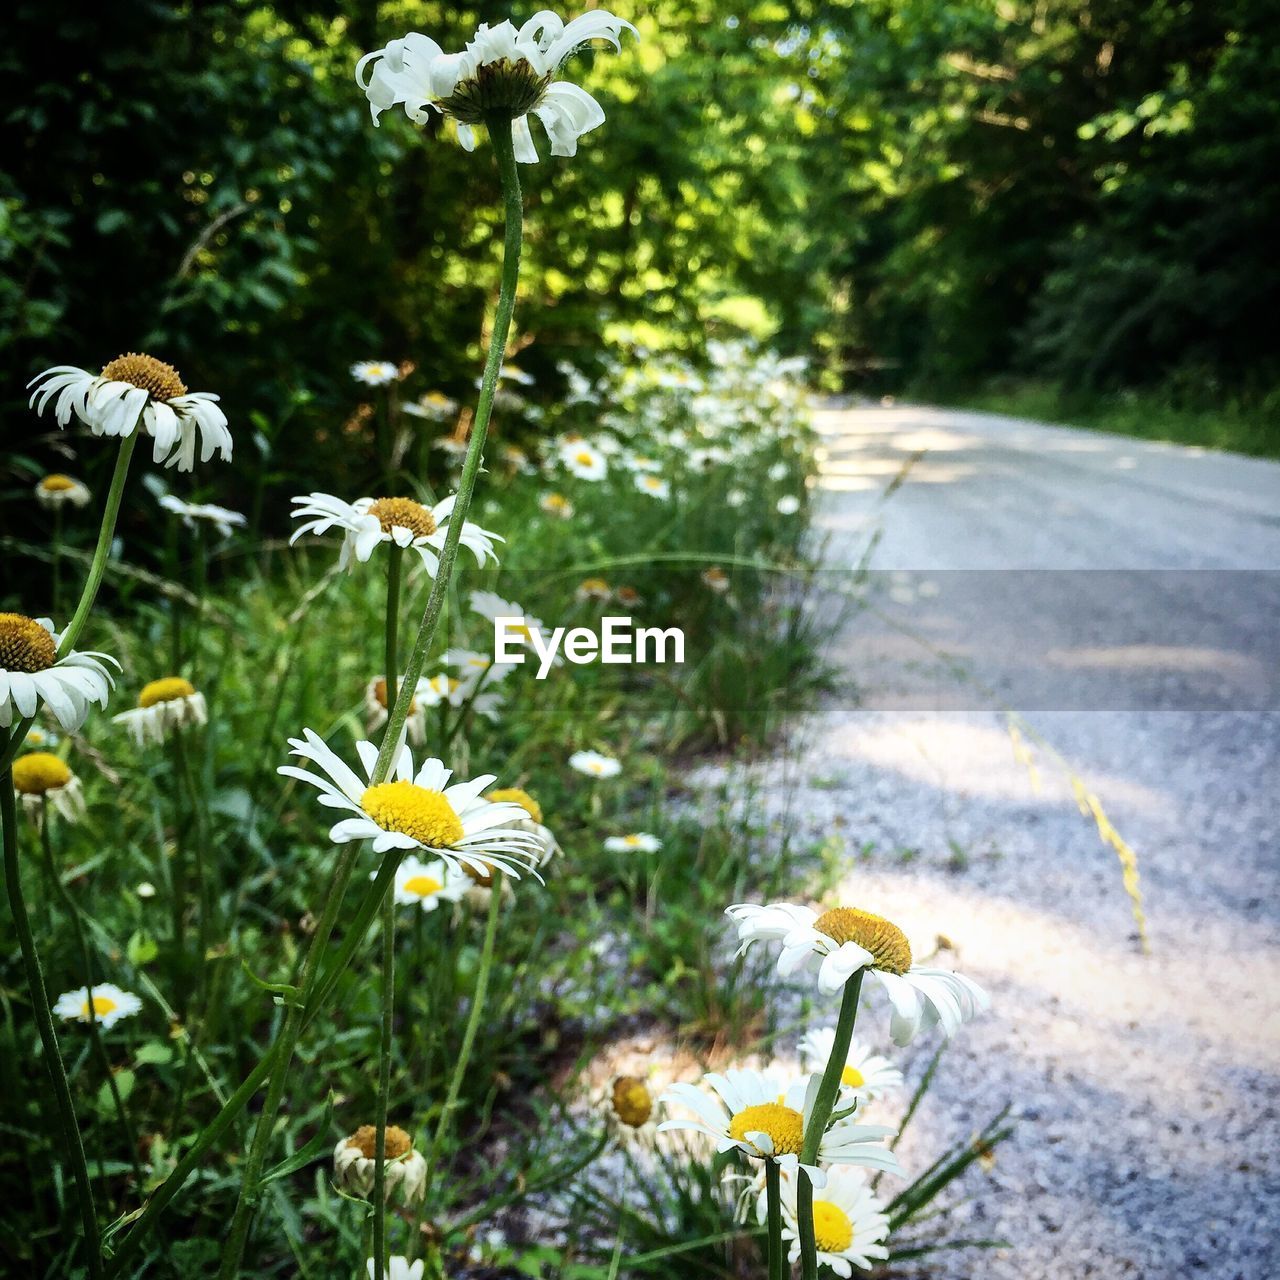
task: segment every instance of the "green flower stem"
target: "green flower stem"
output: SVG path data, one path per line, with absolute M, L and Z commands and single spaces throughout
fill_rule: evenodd
M 801 1164 L 816 1166 L 824 1133 L 838 1094 L 851 1043 L 864 971 L 859 969 L 845 984 L 832 1050 L 823 1074 L 811 1116 L 806 1126 L 801 1159 Z M 797 1175 L 797 1223 L 800 1243 L 803 1280 L 817 1280 L 817 1254 L 813 1216 L 813 1189 L 807 1173 L 802 1168 Z
M 141 414 L 134 431 L 123 440 L 117 458 L 109 490 L 98 539 L 82 594 L 72 619 L 62 634 L 57 653 L 60 658 L 71 652 L 87 621 L 105 572 L 130 462 L 141 428 Z M 20 749 L 35 719 L 34 715 L 23 719 L 11 732 L 9 740 L 0 751 L 0 770 L 7 770 Z
M 58 649 L 60 657 L 72 651 L 89 617 L 105 572 L 132 455 L 142 432 L 142 420 L 140 415 L 133 431 L 122 440 L 108 492 L 98 539 L 81 597 L 71 621 L 63 633 Z
M 778 1163 L 771 1158 L 765 1162 L 768 1233 L 768 1280 L 784 1280 L 784 1273 L 780 1184 L 780 1171 Z
M 455 1108 L 472 1051 L 487 998 L 501 904 L 501 886 L 500 873 L 495 870 L 491 878 L 490 901 L 480 964 L 474 993 L 462 1044 L 446 1097 L 427 1156 L 428 1171 L 422 1199 L 423 1205 L 427 1205 L 436 1168 L 437 1158 Z
M 494 120 L 487 130 L 497 159 L 502 185 L 505 221 L 504 252 L 499 296 L 471 434 L 458 489 L 438 567 L 404 674 L 404 682 L 391 710 L 372 781 L 383 781 L 389 772 L 412 699 L 412 693 L 421 674 L 447 592 L 458 547 L 480 466 L 494 399 L 515 306 L 523 235 L 522 197 L 509 120 Z
M 11 771 L 7 766 L 0 775 L 0 825 L 3 831 L 5 877 L 10 906 L 26 971 L 28 988 L 42 1044 L 45 1063 L 51 1077 L 63 1139 L 64 1157 L 71 1165 L 83 1230 L 88 1273 L 91 1280 L 98 1280 L 102 1275 L 98 1226 L 89 1173 L 67 1078 L 56 1035 L 41 966 L 22 891 L 18 855 L 16 800 Z
M 88 1019 L 91 1042 L 99 1060 L 126 1143 L 136 1187 L 143 1186 L 143 1177 L 138 1155 L 138 1143 L 135 1130 L 120 1093 L 105 1045 L 91 994 L 94 981 L 90 950 L 86 939 L 79 905 L 72 896 L 58 870 L 52 844 L 49 802 L 46 795 L 42 800 L 40 841 L 49 882 L 71 920 L 78 950 L 87 993 Z
M 194 857 L 198 908 L 197 935 L 198 954 L 197 959 L 198 987 L 202 994 L 206 988 L 206 968 L 211 945 L 212 915 L 211 887 L 207 864 L 208 829 L 200 792 L 187 750 L 185 731 L 179 726 L 174 733 L 174 762 L 188 801 L 190 821 L 194 829 Z
M 381 917 L 382 945 L 381 1000 L 381 1029 L 379 1055 L 378 1087 L 375 1108 L 375 1168 L 372 1211 L 373 1280 L 382 1280 L 386 1263 L 386 1192 L 385 1188 L 386 1156 L 385 1144 L 390 1085 L 394 1000 L 395 932 L 395 894 L 383 890 Z M 393 543 L 389 548 L 385 627 L 386 699 L 389 708 L 397 700 L 398 644 L 398 620 L 402 549 Z
M 289 1068 L 300 1036 L 306 1009 L 313 996 L 320 970 L 320 959 L 333 929 L 361 848 L 359 841 L 342 845 L 324 907 L 303 961 L 299 996 L 288 998 L 287 1012 L 276 1042 L 270 1053 L 273 1057 L 267 1094 L 245 1163 L 238 1200 L 229 1231 L 218 1280 L 230 1280 L 238 1274 L 254 1211 L 261 1194 L 261 1178 L 277 1115 L 284 1096 Z

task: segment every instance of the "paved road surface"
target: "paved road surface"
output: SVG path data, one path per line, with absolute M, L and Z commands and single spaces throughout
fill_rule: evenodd
M 930 1276 L 1030 1280 L 1040 1277 L 1269 1277 L 1280 1275 L 1280 838 L 1280 465 L 990 416 L 905 407 L 830 410 L 818 415 L 825 446 L 818 501 L 832 588 L 846 588 L 870 540 L 877 538 L 868 593 L 831 648 L 849 683 L 803 733 L 809 744 L 772 809 L 827 839 L 849 808 L 847 898 L 901 922 L 924 954 L 942 934 L 955 948 L 949 961 L 990 987 L 996 1010 L 959 1036 L 903 1150 L 920 1163 L 1011 1098 L 1025 1117 L 989 1173 L 975 1172 L 955 1230 L 1011 1240 L 1010 1252 L 943 1254 Z M 1139 856 L 1152 953 L 1140 955 L 1116 860 L 1074 801 L 1066 770 L 1073 770 Z M 1003 707 L 1062 756 L 1033 745 L 1039 790 L 1012 751 Z M 863 1021 L 884 1039 L 884 1016 Z

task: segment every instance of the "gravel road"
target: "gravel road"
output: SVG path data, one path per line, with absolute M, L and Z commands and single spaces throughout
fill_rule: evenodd
M 992 416 L 897 406 L 824 410 L 818 420 L 825 445 L 817 498 L 831 587 L 842 590 L 873 539 L 869 593 L 831 647 L 848 685 L 797 732 L 804 749 L 759 774 L 775 781 L 770 810 L 819 841 L 842 837 L 848 862 L 841 897 L 899 921 L 923 954 L 943 935 L 955 950 L 949 960 L 991 990 L 994 1012 L 959 1035 L 902 1150 L 917 1165 L 1011 1100 L 1023 1118 L 988 1172 L 972 1171 L 961 1233 L 1007 1238 L 1010 1250 L 943 1254 L 926 1274 L 951 1280 L 1280 1276 L 1280 683 L 1280 465 Z M 1139 856 L 1151 951 L 1141 955 L 1116 859 L 1072 797 L 1073 771 Z M 1039 782 L 1011 748 L 1006 712 L 1019 713 Z M 887 1048 L 886 1012 L 875 1004 L 862 1024 Z M 913 1047 L 909 1064 L 920 1070 L 929 1046 Z

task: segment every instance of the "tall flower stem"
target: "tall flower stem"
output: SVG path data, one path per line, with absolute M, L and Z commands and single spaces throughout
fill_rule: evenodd
M 768 1280 L 784 1280 L 784 1253 L 782 1237 L 782 1225 L 779 1164 L 774 1160 L 765 1160 L 766 1183 L 768 1252 Z
M 102 1035 L 92 995 L 94 981 L 91 955 L 85 935 L 79 906 L 67 888 L 58 869 L 52 845 L 49 801 L 43 797 L 40 830 L 41 847 L 50 884 L 70 919 L 78 948 L 87 997 L 86 1004 L 90 1038 L 102 1069 L 125 1140 L 136 1186 L 142 1187 L 143 1179 L 138 1157 L 138 1145 L 136 1133 L 119 1090 Z
M 83 1231 L 88 1273 L 91 1280 L 98 1280 L 102 1275 L 98 1226 L 89 1172 L 65 1069 L 57 1039 L 40 961 L 22 891 L 17 843 L 16 798 L 10 769 L 6 767 L 0 775 L 0 827 L 3 833 L 5 879 L 11 911 L 26 971 L 27 983 L 41 1041 L 45 1063 L 52 1079 L 65 1155 L 71 1166 Z
M 437 571 L 398 693 L 391 708 L 370 785 L 385 781 L 395 757 L 416 686 L 433 639 L 481 463 L 484 443 L 515 304 L 523 230 L 522 202 L 509 121 L 499 121 L 489 130 L 502 182 L 505 219 L 504 254 L 499 297 L 470 442 Z M 326 899 L 324 913 L 313 935 L 304 962 L 301 996 L 291 1001 L 275 1046 L 267 1093 L 245 1163 L 239 1197 L 227 1238 L 218 1280 L 232 1280 L 238 1273 L 254 1209 L 261 1192 L 260 1179 L 291 1063 L 320 969 L 319 960 L 331 933 L 354 866 L 358 844 L 344 845 Z
M 821 1142 L 838 1094 L 855 1024 L 864 970 L 857 970 L 845 984 L 832 1050 L 821 1079 L 811 1115 L 806 1126 L 800 1164 L 817 1166 Z M 797 1224 L 801 1250 L 802 1280 L 817 1280 L 817 1253 L 813 1215 L 813 1188 L 808 1175 L 803 1168 L 797 1171 Z
M 423 668 L 445 600 L 466 515 L 471 504 L 516 301 L 523 232 L 522 197 L 509 120 L 501 118 L 490 123 L 489 134 L 497 160 L 502 184 L 505 222 L 503 259 L 500 289 L 475 415 L 458 489 L 438 567 L 404 674 L 404 682 L 391 712 L 372 781 L 380 781 L 388 773 L 410 706 L 413 692 Z
M 491 879 L 490 897 L 486 927 L 476 984 L 462 1044 L 427 1157 L 428 1170 L 423 1195 L 424 1207 L 427 1203 L 437 1165 L 437 1158 L 459 1096 L 463 1079 L 471 1056 L 486 1001 L 492 967 L 501 903 L 501 888 L 500 873 L 494 870 Z
M 375 1166 L 372 1214 L 373 1280 L 382 1280 L 386 1263 L 386 1195 L 385 1190 L 386 1156 L 385 1144 L 389 1101 L 394 1003 L 395 930 L 395 892 L 384 892 L 381 911 L 382 955 L 381 992 L 381 1026 L 377 1099 L 375 1106 Z M 393 543 L 389 548 L 385 627 L 386 697 L 388 706 L 393 705 L 398 695 L 396 684 L 398 667 L 398 620 L 402 549 Z
M 71 652 L 87 621 L 105 573 L 131 458 L 141 431 L 141 414 L 134 431 L 122 441 L 111 480 L 97 543 L 80 599 L 71 621 L 62 633 L 57 652 L 60 658 Z M 20 749 L 34 720 L 34 716 L 24 718 L 11 732 L 9 740 L 0 750 L 0 770 L 7 770 Z

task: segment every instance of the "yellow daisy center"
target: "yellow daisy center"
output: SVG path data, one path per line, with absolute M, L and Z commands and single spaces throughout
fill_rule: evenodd
M 542 823 L 542 811 L 539 803 L 525 791 L 518 788 L 499 789 L 489 793 L 486 798 L 491 802 L 500 803 L 504 802 L 516 804 L 525 809 L 534 822 Z
M 45 670 L 54 665 L 57 657 L 56 645 L 51 633 L 34 619 L 15 613 L 0 613 L 0 670 L 16 671 L 31 674 Z
M 46 476 L 41 480 L 39 486 L 43 491 L 51 493 L 68 491 L 76 488 L 76 482 L 70 477 L 61 473 L 54 473 Z
M 568 506 L 568 501 L 563 495 L 557 494 L 549 494 L 545 499 L 545 506 L 554 510 L 562 510 Z
M 596 462 L 595 455 L 585 450 L 580 450 L 574 456 L 575 461 L 579 464 L 585 466 L 591 466 Z
M 409 1134 L 398 1126 L 387 1125 L 384 1135 L 384 1149 L 387 1160 L 396 1159 L 408 1153 L 412 1148 L 412 1140 Z M 347 1139 L 347 1146 L 359 1149 L 365 1159 L 374 1159 L 376 1154 L 376 1128 L 372 1125 L 363 1125 Z
M 437 524 L 431 512 L 415 500 L 402 497 L 383 497 L 378 499 L 369 507 L 369 513 L 377 518 L 384 533 L 390 533 L 394 527 L 401 527 L 410 531 L 414 537 L 427 537 L 436 532 Z
M 836 1254 L 844 1252 L 851 1246 L 854 1236 L 853 1225 L 847 1214 L 837 1205 L 829 1201 L 815 1200 L 813 1204 L 815 1243 L 819 1251 Z
M 732 1117 L 729 1129 L 730 1136 L 739 1141 L 750 1142 L 746 1135 L 750 1132 L 766 1133 L 773 1142 L 773 1155 L 800 1154 L 803 1146 L 803 1117 L 800 1112 L 780 1103 L 766 1103 L 748 1107 Z
M 97 995 L 92 998 L 92 1011 L 95 1018 L 100 1018 L 115 1011 L 118 1007 L 117 1002 L 108 996 Z M 82 1003 L 79 1017 L 88 1018 L 90 1011 L 89 1003 L 87 1000 Z
M 438 391 L 431 391 L 422 398 L 423 402 L 441 407 L 453 404 L 450 398 Z
M 386 678 L 378 678 L 374 683 L 373 689 L 375 700 L 384 710 L 388 709 L 388 690 Z M 418 705 L 415 697 L 410 701 L 409 714 L 416 713 Z
M 614 1083 L 612 1091 L 612 1103 L 613 1109 L 619 1120 L 630 1127 L 639 1128 L 647 1122 L 652 1112 L 653 1101 L 650 1093 L 643 1080 L 637 1077 L 625 1076 L 618 1078 Z
M 610 593 L 610 589 L 609 584 L 605 580 L 598 578 L 589 578 L 580 583 L 580 590 L 585 594 L 606 595 Z
M 634 847 L 641 844 L 642 840 L 641 836 L 637 834 L 629 834 L 623 837 L 624 843 L 630 847 Z
M 177 700 L 193 696 L 196 691 L 193 685 L 185 678 L 172 676 L 158 679 L 150 682 L 144 686 L 139 695 L 138 704 L 140 708 L 149 708 L 159 703 Z
M 853 1088 L 861 1088 L 865 1083 L 865 1078 L 862 1072 L 850 1065 L 846 1065 L 843 1069 L 842 1074 L 842 1082 L 845 1086 Z
M 424 899 L 434 896 L 443 889 L 442 883 L 433 877 L 425 874 L 407 878 L 402 887 L 405 892 L 414 894 Z
M 128 383 L 148 392 L 154 400 L 168 401 L 186 394 L 187 389 L 176 368 L 149 355 L 137 353 L 127 353 L 112 360 L 103 370 L 102 376 L 108 380 Z
M 72 777 L 70 770 L 60 758 L 50 753 L 34 752 L 24 755 L 15 760 L 12 767 L 12 776 L 15 790 L 21 794 L 40 795 L 67 785 Z
M 463 824 L 443 793 L 425 788 L 407 780 L 399 780 L 374 785 L 365 790 L 361 799 L 361 807 L 371 820 L 384 830 L 408 835 L 424 846 L 436 848 L 448 848 L 457 844 L 464 836 Z
M 815 928 L 841 945 L 851 941 L 872 954 L 874 968 L 901 975 L 911 968 L 912 960 L 911 948 L 905 935 L 897 926 L 882 917 L 857 909 L 840 907 L 825 911 L 814 924 Z

